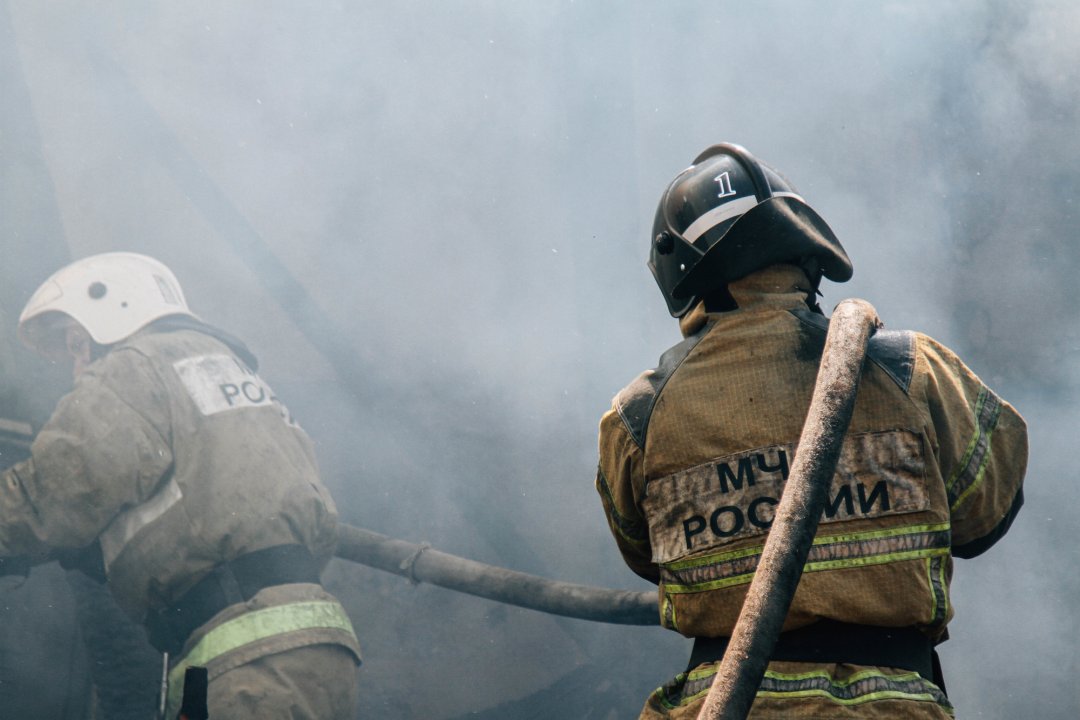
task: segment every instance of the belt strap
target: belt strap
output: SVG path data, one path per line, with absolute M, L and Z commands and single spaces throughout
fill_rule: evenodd
M 217 566 L 171 606 L 147 616 L 146 625 L 151 643 L 157 650 L 175 655 L 183 646 L 192 632 L 228 606 L 247 601 L 265 587 L 295 583 L 320 583 L 318 568 L 306 546 L 289 544 L 271 547 L 249 553 Z
M 940 670 L 935 674 L 936 654 L 933 650 L 934 642 L 915 627 L 893 628 L 846 623 L 830 620 L 821 620 L 807 627 L 782 633 L 769 660 L 823 663 L 838 663 L 897 668 L 918 672 L 922 677 L 933 682 L 940 680 Z M 721 661 L 730 638 L 699 637 L 695 639 L 687 671 L 702 664 Z
M 346 613 L 338 602 L 319 600 L 289 603 L 244 613 L 210 630 L 195 645 L 186 656 L 174 665 L 168 676 L 168 701 L 170 709 L 178 707 L 183 694 L 183 681 L 187 667 L 205 667 L 217 658 L 250 643 L 293 631 L 313 629 L 329 629 L 340 630 L 355 638 L 354 630 Z M 166 718 L 176 715 L 167 713 Z

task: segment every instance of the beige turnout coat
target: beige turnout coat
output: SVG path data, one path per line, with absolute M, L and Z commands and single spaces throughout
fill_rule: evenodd
M 663 355 L 658 368 L 644 373 L 620 393 L 600 423 L 598 488 L 617 545 L 631 569 L 658 584 L 662 625 L 691 637 L 730 637 L 788 472 L 810 400 L 828 322 L 805 305 L 804 274 L 792 266 L 774 266 L 730 285 L 739 309 L 706 315 L 700 306 L 682 323 L 686 339 Z M 934 641 L 941 638 L 954 611 L 948 595 L 954 557 L 979 555 L 1005 532 L 1022 502 L 1021 486 L 1026 463 L 1026 430 L 1022 418 L 978 379 L 951 351 L 920 333 L 881 330 L 872 340 L 854 414 L 821 522 L 784 629 L 793 630 L 824 619 L 862 625 L 917 628 Z M 889 668 L 772 662 L 755 704 L 752 717 L 944 717 L 952 709 L 941 690 L 915 673 Z M 649 698 L 643 717 L 694 717 L 716 669 L 711 663 L 681 676 Z
M 174 603 L 214 566 L 251 552 L 280 545 L 297 544 L 306 546 L 321 567 L 332 555 L 336 541 L 336 508 L 318 475 L 311 441 L 253 369 L 254 359 L 207 328 L 163 330 L 156 324 L 119 343 L 81 374 L 32 444 L 32 458 L 4 472 L 0 486 L 0 556 L 43 554 L 51 550 L 81 548 L 99 541 L 110 588 L 121 606 L 137 620 Z M 222 668 L 285 649 L 320 643 L 336 644 L 360 653 L 350 627 L 301 628 L 276 634 L 264 630 L 258 642 L 217 661 Z M 316 584 L 297 584 L 259 593 L 256 607 L 310 600 L 337 602 Z M 201 627 L 196 635 L 204 635 L 214 622 Z

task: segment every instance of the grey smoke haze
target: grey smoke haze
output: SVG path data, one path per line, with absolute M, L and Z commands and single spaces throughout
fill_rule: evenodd
M 245 338 L 262 360 L 263 374 L 318 443 L 323 470 L 345 521 L 466 556 L 570 581 L 643 589 L 618 556 L 593 491 L 596 424 L 612 395 L 679 338 L 644 263 L 655 202 L 666 183 L 709 143 L 737 141 L 783 171 L 835 229 L 856 263 L 855 279 L 845 286 L 825 284 L 825 309 L 849 295 L 870 299 L 889 327 L 922 329 L 951 346 L 1028 419 L 1033 441 L 1026 506 L 1009 537 L 984 557 L 956 564 L 952 639 L 942 647 L 948 689 L 962 717 L 1077 717 L 1077 499 L 1071 461 L 1080 378 L 1073 356 L 1080 345 L 1072 276 L 1080 266 L 1076 237 L 1080 103 L 1080 9 L 1070 2 L 673 2 L 446 3 L 116 2 L 101 4 L 0 0 L 0 242 L 5 250 L 3 328 L 10 345 L 22 301 L 45 276 L 67 259 L 120 248 L 154 254 L 175 269 L 196 312 Z M 583 693 L 606 699 L 613 717 L 633 717 L 648 692 L 682 669 L 690 646 L 672 633 L 553 619 L 338 563 L 327 577 L 351 612 L 367 656 L 363 672 L 365 716 L 456 718 L 531 696 L 558 682 L 555 701 L 533 698 L 533 717 L 574 717 Z M 5 349 L 5 401 L 39 420 L 59 383 L 13 347 Z

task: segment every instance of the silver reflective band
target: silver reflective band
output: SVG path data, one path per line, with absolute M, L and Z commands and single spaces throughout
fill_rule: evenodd
M 718 206 L 699 217 L 682 233 L 683 239 L 688 243 L 692 244 L 709 230 L 734 216 L 743 214 L 758 204 L 756 197 L 746 197 L 736 199 Z M 787 192 L 776 192 L 770 198 L 792 198 L 801 202 L 805 202 L 801 196 L 795 193 Z
M 756 197 L 744 197 L 729 201 L 714 208 L 697 218 L 682 234 L 682 238 L 688 243 L 692 244 L 707 231 L 733 217 L 744 213 L 757 205 Z
M 174 478 L 170 478 L 163 488 L 145 502 L 119 514 L 99 537 L 106 571 L 112 564 L 138 532 L 157 520 L 183 498 L 182 491 Z

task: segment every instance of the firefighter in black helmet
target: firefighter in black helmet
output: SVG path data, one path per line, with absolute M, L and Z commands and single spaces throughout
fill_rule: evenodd
M 821 277 L 842 283 L 852 276 L 851 260 L 827 224 L 779 174 L 737 144 L 711 146 L 672 181 L 661 197 L 652 234 L 649 266 L 685 339 L 617 395 L 600 423 L 598 489 L 615 540 L 630 569 L 659 586 L 661 624 L 696 640 L 686 671 L 648 697 L 641 718 L 696 718 L 731 635 L 786 479 L 811 396 L 828 322 L 816 303 Z M 921 333 L 882 330 L 872 339 L 853 417 L 814 544 L 779 641 L 751 711 L 751 718 L 947 718 L 953 715 L 932 647 L 944 639 L 953 610 L 948 591 L 954 557 L 972 557 L 986 550 L 1006 532 L 1021 505 L 1027 450 L 1025 421 L 945 347 Z
M 851 261 L 828 225 L 779 174 L 738 145 L 723 143 L 708 148 L 671 182 L 660 200 L 655 219 L 649 265 L 673 317 L 682 318 L 708 293 L 720 290 L 728 283 L 772 264 L 793 263 L 803 270 L 815 294 L 822 275 L 835 282 L 846 282 L 852 275 Z M 816 308 L 813 296 L 808 301 Z

